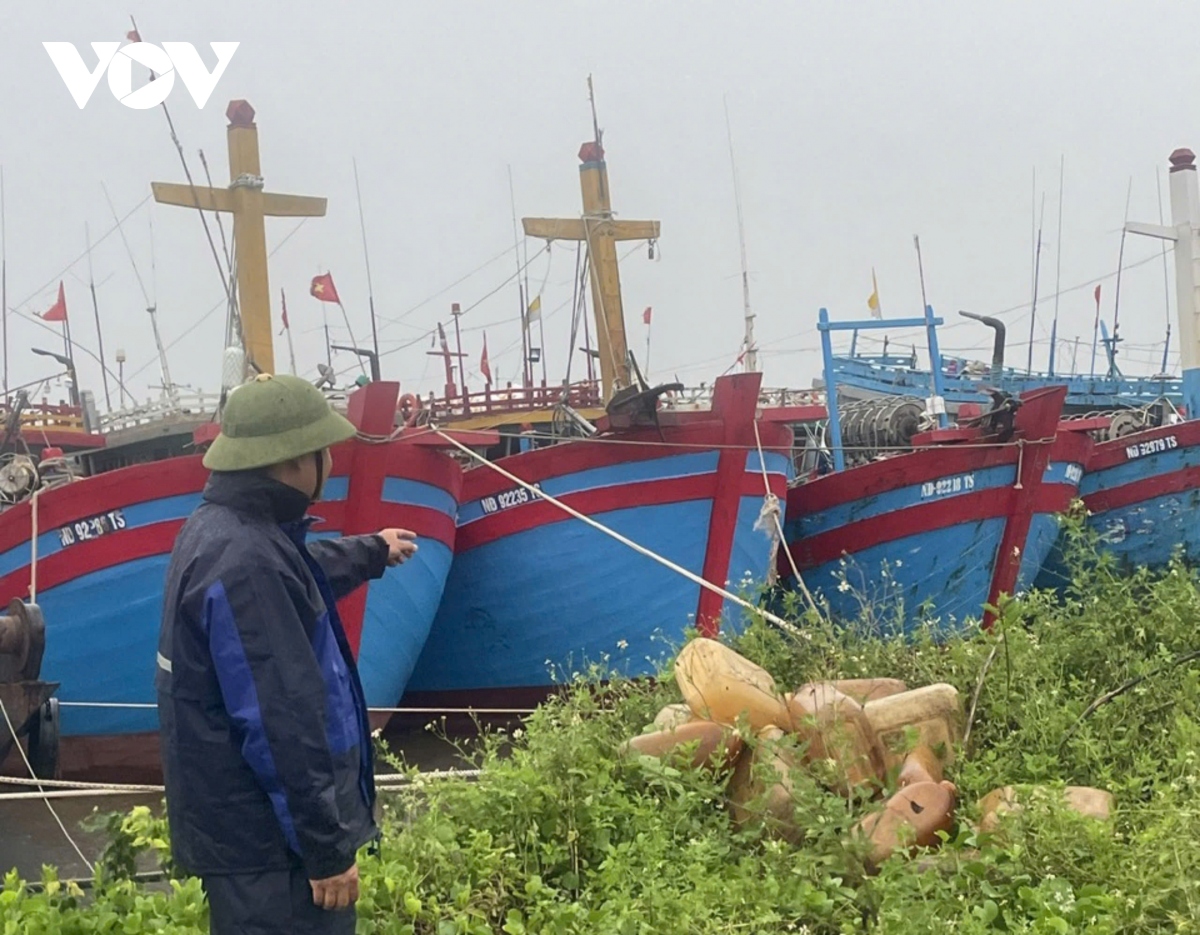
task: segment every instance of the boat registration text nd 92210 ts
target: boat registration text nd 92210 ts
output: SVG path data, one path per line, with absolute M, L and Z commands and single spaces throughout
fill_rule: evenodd
M 921 498 L 946 496 L 973 490 L 975 486 L 975 477 L 973 473 L 941 478 L 934 481 L 927 481 L 921 485 Z

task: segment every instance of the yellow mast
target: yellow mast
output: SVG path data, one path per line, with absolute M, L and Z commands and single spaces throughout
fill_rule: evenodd
M 152 182 L 153 197 L 160 203 L 232 214 L 236 255 L 238 303 L 248 366 L 261 373 L 275 373 L 264 217 L 320 217 L 325 215 L 327 200 L 323 198 L 263 192 L 255 112 L 248 102 L 236 99 L 229 104 L 226 114 L 229 121 L 227 136 L 231 183 L 226 190 L 171 183 Z
M 630 386 L 632 381 L 628 360 L 628 349 L 621 293 L 616 243 L 620 241 L 643 240 L 656 241 L 660 232 L 660 221 L 617 221 L 613 217 L 607 171 L 600 133 L 597 128 L 594 140 L 583 144 L 579 153 L 583 213 L 580 219 L 523 218 L 522 223 L 526 236 L 549 240 L 566 240 L 587 243 L 594 312 L 597 327 L 603 401 L 609 401 L 616 390 Z

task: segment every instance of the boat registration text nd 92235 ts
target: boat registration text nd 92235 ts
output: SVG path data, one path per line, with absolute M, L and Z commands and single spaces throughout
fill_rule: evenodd
M 538 497 L 522 486 L 500 493 L 494 496 L 483 497 L 480 502 L 484 514 L 491 514 L 531 502 Z M 530 485 L 537 488 L 538 484 Z

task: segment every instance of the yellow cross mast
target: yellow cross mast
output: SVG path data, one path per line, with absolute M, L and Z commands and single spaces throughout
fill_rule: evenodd
M 523 218 L 522 222 L 525 235 L 541 239 L 583 242 L 587 244 L 593 303 L 597 326 L 603 401 L 609 401 L 616 390 L 632 385 L 620 283 L 616 243 L 620 241 L 657 240 L 660 232 L 660 221 L 614 220 L 607 171 L 600 133 L 597 128 L 594 140 L 583 144 L 579 152 L 583 215 L 577 219 Z
M 154 196 L 159 203 L 232 214 L 236 255 L 238 303 L 248 366 L 260 373 L 275 373 L 264 217 L 323 217 L 328 201 L 324 198 L 264 192 L 261 173 L 255 111 L 246 100 L 234 100 L 225 111 L 229 122 L 227 133 L 231 183 L 226 189 L 157 182 L 151 183 Z

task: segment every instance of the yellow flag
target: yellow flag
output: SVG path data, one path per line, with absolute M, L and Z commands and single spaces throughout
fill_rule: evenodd
M 872 277 L 873 291 L 867 300 L 867 304 L 872 313 L 872 317 L 877 318 L 881 318 L 881 308 L 877 283 L 874 269 L 872 269 Z
M 531 323 L 536 320 L 540 319 L 541 313 L 541 299 L 539 295 L 530 302 L 527 309 L 527 322 Z

